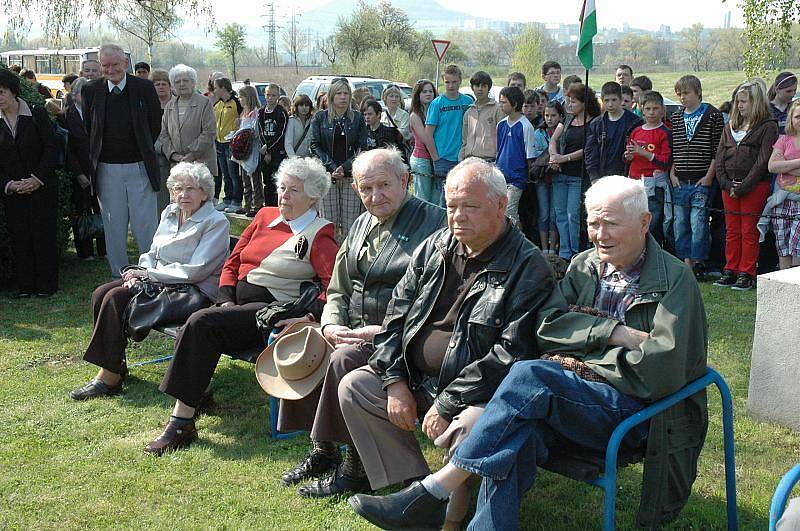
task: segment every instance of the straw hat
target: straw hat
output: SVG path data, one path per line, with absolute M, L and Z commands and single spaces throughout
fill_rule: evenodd
M 319 323 L 299 322 L 286 327 L 258 357 L 255 368 L 257 380 L 263 389 L 270 395 L 281 399 L 298 400 L 308 395 L 322 382 L 328 366 L 333 347 L 322 335 Z

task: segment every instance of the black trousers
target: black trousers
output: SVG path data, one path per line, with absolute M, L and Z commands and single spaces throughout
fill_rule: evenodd
M 0 194 L 4 196 L 6 219 L 11 241 L 17 287 L 22 292 L 31 294 L 38 293 L 54 293 L 58 288 L 58 268 L 57 221 L 58 211 L 56 182 L 37 190 L 30 194 Z
M 268 304 L 260 301 L 246 304 L 224 307 L 210 307 L 193 313 L 181 329 L 177 338 L 174 355 L 159 387 L 161 391 L 178 399 L 190 407 L 197 407 L 213 376 L 221 354 L 245 350 L 263 345 L 263 336 L 256 326 L 255 313 Z
M 96 241 L 97 254 L 98 258 L 106 255 L 105 246 L 105 239 L 102 235 L 96 238 L 80 239 L 78 232 L 78 218 L 83 215 L 96 214 L 100 214 L 100 210 L 99 203 L 96 196 L 91 193 L 91 190 L 82 188 L 77 183 L 73 183 L 72 192 L 72 199 L 75 215 L 72 223 L 73 237 L 76 251 L 78 258 L 86 258 L 95 254 L 94 250 L 93 241 Z
M 123 280 L 116 280 L 97 287 L 92 294 L 93 333 L 83 359 L 91 363 L 115 373 L 120 373 L 125 363 L 125 349 L 127 344 L 123 327 L 123 314 L 128 303 L 132 297 L 130 290 L 122 286 Z
M 259 170 L 261 171 L 263 183 L 264 203 L 265 206 L 277 206 L 277 192 L 273 177 L 274 174 L 280 165 L 286 157 L 285 155 L 273 155 L 269 164 L 266 164 L 262 158 L 259 165 Z

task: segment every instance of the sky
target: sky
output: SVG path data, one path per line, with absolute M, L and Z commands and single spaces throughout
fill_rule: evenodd
M 669 25 L 674 32 L 699 21 L 709 27 L 722 27 L 724 15 L 729 9 L 732 13 L 732 26 L 743 26 L 742 10 L 737 6 L 737 0 L 728 0 L 724 3 L 720 0 L 676 0 L 662 1 L 630 0 L 595 0 L 598 26 L 620 28 L 626 22 L 632 27 L 655 30 L 662 24 Z M 551 22 L 570 23 L 577 22 L 583 2 L 579 0 L 560 0 L 553 2 L 549 0 L 508 0 L 501 4 L 485 0 L 436 0 L 448 8 L 469 13 L 481 17 L 524 22 Z M 226 4 L 218 1 L 217 21 L 223 23 L 241 21 L 241 13 L 258 13 L 265 12 L 263 0 L 238 0 L 237 5 L 242 7 L 236 10 L 222 9 Z M 327 4 L 330 0 L 304 0 L 300 2 L 288 0 L 278 0 L 277 5 L 279 11 L 289 17 L 293 7 L 299 13 Z M 502 11 L 498 12 L 498 4 L 503 6 Z M 546 8 L 557 5 L 558 9 Z M 419 5 L 424 6 L 424 0 Z

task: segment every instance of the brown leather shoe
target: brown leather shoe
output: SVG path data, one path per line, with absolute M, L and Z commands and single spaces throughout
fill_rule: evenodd
M 160 456 L 167 451 L 175 450 L 187 447 L 198 438 L 197 431 L 193 420 L 183 425 L 179 425 L 176 421 L 170 420 L 161 435 L 147 445 L 144 450 L 145 452 L 156 456 Z

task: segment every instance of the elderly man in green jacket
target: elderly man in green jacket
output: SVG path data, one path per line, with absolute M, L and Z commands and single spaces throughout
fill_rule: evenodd
M 388 529 L 431 528 L 442 523 L 447 495 L 473 473 L 483 476 L 477 511 L 469 529 L 519 529 L 519 499 L 533 485 L 538 467 L 565 447 L 604 451 L 613 429 L 624 419 L 704 374 L 706 366 L 707 324 L 702 298 L 690 268 L 662 250 L 648 233 L 650 219 L 645 191 L 640 183 L 617 175 L 598 180 L 586 194 L 588 230 L 594 248 L 575 257 L 554 295 L 556 310 L 545 317 L 537 332 L 541 359 L 517 361 L 504 379 L 470 433 L 444 468 L 403 490 L 385 497 L 357 495 L 349 500 L 356 511 L 376 525 Z M 639 524 L 655 526 L 676 516 L 688 497 L 707 424 L 705 393 L 699 393 L 644 425 L 630 431 L 622 443 L 627 450 L 648 448 Z

